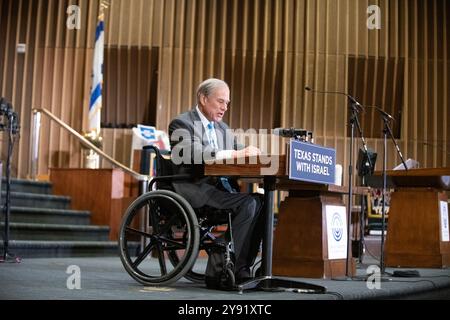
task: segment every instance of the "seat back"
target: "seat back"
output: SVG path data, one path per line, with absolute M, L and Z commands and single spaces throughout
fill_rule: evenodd
M 169 176 L 174 175 L 174 171 L 173 164 L 170 157 L 170 153 L 167 157 L 165 157 L 158 151 L 156 155 L 155 162 L 156 162 L 155 169 L 156 176 Z
M 155 146 L 151 145 L 149 146 L 145 146 L 144 149 L 150 149 L 154 152 L 155 156 L 154 161 L 154 173 L 155 177 L 168 177 L 174 175 L 174 166 L 172 162 L 170 157 L 170 153 L 163 155 L 160 150 Z M 157 185 L 157 189 L 173 190 L 172 184 L 170 179 L 164 179 L 158 181 Z

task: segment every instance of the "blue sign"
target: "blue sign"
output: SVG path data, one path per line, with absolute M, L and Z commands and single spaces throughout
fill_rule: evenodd
M 289 179 L 326 184 L 335 184 L 335 150 L 333 149 L 294 140 L 290 140 L 289 172 Z
M 151 126 L 147 126 L 138 124 L 137 126 L 141 137 L 147 140 L 155 141 L 157 140 L 155 134 L 155 127 Z

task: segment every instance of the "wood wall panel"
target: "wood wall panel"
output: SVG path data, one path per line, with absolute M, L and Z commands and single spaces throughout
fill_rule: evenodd
M 379 106 L 399 119 L 396 124 L 404 157 L 417 159 L 424 167 L 449 166 L 450 157 L 449 132 L 449 34 L 450 4 L 444 0 L 316 0 L 274 0 L 262 1 L 240 0 L 110 0 L 110 6 L 105 12 L 105 91 L 103 122 L 127 125 L 151 119 L 158 129 L 166 130 L 171 118 L 195 105 L 195 91 L 199 81 L 211 76 L 223 78 L 230 84 L 232 102 L 225 119 L 233 128 L 299 127 L 314 131 L 316 141 L 337 149 L 339 162 L 344 164 L 345 176 L 348 159 L 347 105 L 344 97 L 313 94 L 304 90 L 305 84 L 320 90 L 350 92 L 363 104 Z M 46 107 L 81 133 L 86 126 L 94 39 L 99 0 L 0 0 L 0 94 L 12 102 L 21 119 L 21 135 L 14 151 L 13 174 L 25 178 L 28 172 L 31 107 Z M 80 167 L 82 162 L 82 151 L 76 141 L 65 134 L 55 125 L 44 119 L 40 149 L 40 174 L 46 174 L 49 166 Z M 129 129 L 104 129 L 105 150 L 117 154 L 128 154 Z M 382 147 L 379 116 L 372 110 L 367 110 L 362 121 L 370 146 L 381 153 Z M 66 29 L 66 7 L 72 4 L 79 5 L 81 10 L 81 30 Z M 370 30 L 366 27 L 367 7 L 373 3 L 381 7 L 381 30 Z M 388 168 L 398 163 L 393 147 L 389 145 Z M 26 54 L 16 53 L 16 43 L 27 43 Z M 5 158 L 5 139 L 2 134 L 1 156 Z M 381 161 L 377 161 L 377 169 L 381 169 Z

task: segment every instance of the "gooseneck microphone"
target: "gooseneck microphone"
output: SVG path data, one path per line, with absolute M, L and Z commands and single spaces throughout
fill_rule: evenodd
M 395 121 L 395 118 L 391 116 L 391 115 L 384 111 L 380 108 L 376 106 L 368 106 L 366 107 L 375 109 L 381 114 L 385 117 L 393 121 Z
M 315 90 L 311 88 L 308 86 L 306 86 L 305 89 L 306 91 L 310 91 L 314 93 L 327 94 L 337 94 L 346 96 L 359 110 L 360 111 L 364 111 L 364 108 L 355 98 L 348 94 L 343 92 L 329 91 L 323 91 Z
M 308 132 L 308 131 L 303 129 L 287 128 L 277 128 L 273 129 L 273 134 L 283 137 L 287 137 L 289 138 L 297 136 L 307 136 Z
M 307 142 L 314 143 L 313 135 L 312 131 L 304 130 L 306 129 L 288 128 L 274 128 L 272 134 L 287 138 L 294 138 L 301 141 L 305 141 Z

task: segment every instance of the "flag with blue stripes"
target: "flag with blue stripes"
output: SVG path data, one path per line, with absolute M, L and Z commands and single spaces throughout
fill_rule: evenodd
M 89 132 L 95 132 L 99 135 L 100 131 L 101 113 L 102 101 L 103 72 L 104 41 L 104 27 L 103 14 L 100 14 L 98 23 L 96 29 L 95 43 L 93 65 L 92 80 L 92 84 L 90 97 L 89 110 Z

